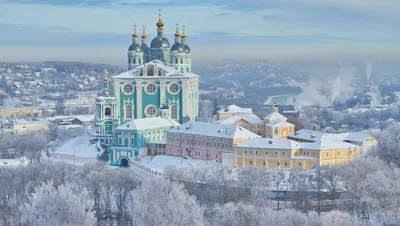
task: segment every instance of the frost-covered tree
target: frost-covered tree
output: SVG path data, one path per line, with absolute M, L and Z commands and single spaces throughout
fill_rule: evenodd
M 349 214 L 348 213 L 335 210 L 329 212 L 324 214 L 320 217 L 321 225 L 324 226 L 350 226 L 348 225 L 355 226 L 360 226 L 365 225 L 358 218 L 354 217 Z
M 266 225 L 267 219 L 264 217 L 266 216 L 265 211 L 266 209 L 259 208 L 256 206 L 243 203 L 244 202 L 234 203 L 230 202 L 218 208 L 218 216 L 216 225 L 225 226 L 261 226 Z
M 167 226 L 171 225 L 178 226 L 184 226 L 188 225 L 195 226 L 200 226 L 204 225 L 203 212 L 199 205 L 197 204 L 194 196 L 190 196 L 185 190 L 183 185 L 178 183 L 163 179 L 159 179 L 142 183 L 140 187 L 132 192 L 132 203 L 129 207 L 129 211 L 134 223 L 137 225 L 156 226 Z
M 376 147 L 371 151 L 371 155 L 373 156 L 377 156 L 388 164 L 394 164 L 398 167 L 400 167 L 400 127 L 396 125 L 393 125 L 382 131 L 382 134 L 381 134 Z
M 35 160 L 40 163 L 41 156 L 43 151 L 47 144 L 47 139 L 43 134 L 39 133 L 31 133 L 29 134 L 23 135 L 16 137 L 14 145 L 14 149 L 15 148 L 25 155 L 25 156 L 31 163 L 34 159 Z
M 36 188 L 34 193 L 29 197 L 29 201 L 20 207 L 21 215 L 21 220 L 23 224 L 31 226 L 53 225 L 64 226 L 68 226 L 95 225 L 96 221 L 94 214 L 92 211 L 93 203 L 91 199 L 89 199 L 86 190 L 84 190 L 79 193 L 73 190 L 71 185 L 67 184 L 65 185 L 61 185 L 55 188 L 50 181 L 49 183 L 42 183 L 42 185 Z

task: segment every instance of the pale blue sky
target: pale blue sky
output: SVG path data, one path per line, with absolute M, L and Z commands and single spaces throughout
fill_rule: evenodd
M 96 0 L 0 0 L 0 61 L 31 61 L 54 60 L 71 60 L 120 64 L 126 64 L 126 51 L 130 43 L 134 23 L 146 26 L 150 41 L 156 32 L 156 24 L 158 17 L 158 8 L 162 8 L 163 21 L 165 22 L 165 33 L 172 45 L 175 23 L 185 24 L 187 28 L 188 42 L 192 49 L 193 58 L 202 60 L 231 59 L 260 59 L 321 58 L 400 59 L 400 0 L 222 0 Z

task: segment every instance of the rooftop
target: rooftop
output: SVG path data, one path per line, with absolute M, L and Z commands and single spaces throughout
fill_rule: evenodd
M 288 122 L 284 121 L 279 121 L 279 120 L 277 121 L 273 121 L 267 124 L 269 127 L 276 128 L 285 128 L 294 126 L 294 125 Z
M 169 130 L 168 132 L 175 133 L 181 133 L 197 135 L 201 135 L 214 137 L 229 138 L 234 138 L 232 139 L 241 138 L 247 138 L 245 139 L 254 138 L 259 138 L 260 136 L 246 129 L 236 125 L 231 125 L 219 124 L 204 122 L 192 122 L 190 121 L 185 123 L 178 127 Z
M 280 120 L 287 120 L 287 118 L 281 114 L 277 112 L 273 112 L 264 117 L 264 120 L 269 120 L 270 122 Z
M 180 125 L 179 123 L 171 119 L 167 119 L 159 117 L 150 117 L 152 118 L 147 118 L 135 119 L 131 121 L 116 128 L 116 130 L 139 130 L 137 131 L 146 130 L 150 130 L 163 128 L 167 128 L 176 127 Z
M 253 113 L 251 108 L 242 108 L 236 105 L 231 105 L 218 111 L 218 113 L 240 113 L 251 114 Z
M 198 77 L 196 74 L 192 73 L 183 73 L 176 69 L 170 66 L 163 63 L 162 61 L 158 60 L 154 60 L 144 64 L 140 65 L 128 71 L 112 77 L 114 79 L 126 79 L 140 77 L 146 78 L 147 76 L 141 76 L 140 74 L 141 70 L 146 69 L 148 66 L 152 66 L 162 71 L 161 75 L 167 77 L 171 76 L 184 77 Z M 153 78 L 156 76 L 158 77 L 158 75 L 156 75 L 156 71 L 155 71 L 154 76 L 150 76 L 148 77 Z
M 228 118 L 217 121 L 217 123 L 221 124 L 230 125 L 236 124 L 238 121 L 242 120 L 246 121 L 251 124 L 264 124 L 264 123 L 259 117 L 255 115 L 250 113 L 248 114 L 238 113 L 240 114 L 236 114 Z

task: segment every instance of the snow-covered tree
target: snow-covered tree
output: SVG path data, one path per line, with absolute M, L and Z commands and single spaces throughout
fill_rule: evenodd
M 178 226 L 184 226 L 188 225 L 195 226 L 200 226 L 204 225 L 203 218 L 203 211 L 197 203 L 195 197 L 188 195 L 182 184 L 163 179 L 158 179 L 142 183 L 140 187 L 132 192 L 132 203 L 129 207 L 129 211 L 132 218 L 136 225 L 157 226 L 167 226 L 171 225 Z
M 86 190 L 84 190 L 78 193 L 69 184 L 61 185 L 55 188 L 50 181 L 49 183 L 42 183 L 42 185 L 36 188 L 34 193 L 29 197 L 29 201 L 21 206 L 20 205 L 21 216 L 21 220 L 23 224 L 31 226 L 55 225 L 62 226 L 70 226 L 95 225 L 96 221 L 94 214 L 92 211 L 93 203 L 91 199 L 89 199 Z
M 359 226 L 363 225 L 361 221 L 357 218 L 350 215 L 348 213 L 335 210 L 334 210 L 327 213 L 323 214 L 320 218 L 322 225 L 323 226 L 350 226 L 348 225 L 355 226 Z
M 267 221 L 265 213 L 267 209 L 259 208 L 256 206 L 243 203 L 244 202 L 234 203 L 230 202 L 222 206 L 218 210 L 218 216 L 216 225 L 225 226 L 261 226 L 266 225 Z
M 377 156 L 388 164 L 394 164 L 398 167 L 400 167 L 400 127 L 396 125 L 393 125 L 384 130 L 380 136 L 376 147 L 371 151 L 371 155 L 373 156 Z

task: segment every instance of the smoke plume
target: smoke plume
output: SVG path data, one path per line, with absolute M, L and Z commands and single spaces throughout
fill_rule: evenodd
M 370 76 L 372 71 L 372 65 L 371 64 L 367 64 L 365 69 L 366 71 L 366 78 L 368 82 L 370 80 Z
M 3 100 L 3 106 L 1 107 L 2 111 L 2 119 L 3 123 L 7 118 L 7 115 L 10 110 L 14 108 L 15 104 L 15 102 L 12 98 L 8 97 L 7 98 Z
M 343 103 L 349 99 L 353 97 L 356 88 L 355 85 L 355 79 L 356 69 L 351 66 L 344 66 L 342 65 L 329 71 L 325 69 L 317 71 L 311 75 L 308 84 L 302 88 L 302 92 L 295 97 L 295 101 L 294 108 L 298 110 L 305 106 L 315 106 L 326 107 L 331 105 L 336 102 Z

